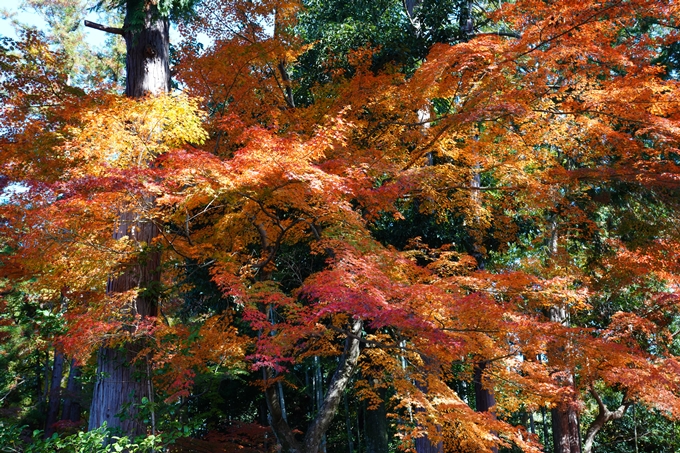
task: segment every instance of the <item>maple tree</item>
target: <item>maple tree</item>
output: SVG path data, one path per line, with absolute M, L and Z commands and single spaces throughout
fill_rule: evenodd
M 206 0 L 195 6 L 195 20 L 184 23 L 175 74 L 185 94 L 128 99 L 106 91 L 73 89 L 65 76 L 63 54 L 53 53 L 35 33 L 3 50 L 3 164 L 7 184 L 19 182 L 30 190 L 14 193 L 1 209 L 7 248 L 3 261 L 8 286 L 20 284 L 46 302 L 65 300 L 65 333 L 56 343 L 84 363 L 99 346 L 143 345 L 121 359 L 156 370 L 153 395 L 163 393 L 167 404 L 192 396 L 192 383 L 208 367 L 239 367 L 260 384 L 272 431 L 284 451 L 315 453 L 328 448 L 328 432 L 345 402 L 347 442 L 352 443 L 347 393 L 364 402 L 364 417 L 386 424 L 366 444 L 386 446 L 388 436 L 403 449 L 426 451 L 486 451 L 514 446 L 525 451 L 540 451 L 539 437 L 513 416 L 550 409 L 555 453 L 590 451 L 609 421 L 623 418 L 634 403 L 675 419 L 680 411 L 678 365 L 673 337 L 677 322 L 677 219 L 678 85 L 667 57 L 678 40 L 677 6 L 650 0 L 483 3 L 385 2 L 384 17 L 370 7 L 335 11 L 318 2 L 230 2 Z M 314 373 L 310 410 L 300 415 L 291 410 L 301 374 Z M 187 296 L 199 283 L 207 285 L 229 310 Z M 391 52 L 407 31 L 418 38 L 406 52 Z M 366 32 L 344 42 L 342 32 L 351 25 Z M 589 427 L 578 424 L 589 403 L 594 406 Z M 390 34 L 373 33 L 370 22 L 386 23 Z M 148 269 L 148 278 L 129 277 L 131 268 Z M 105 282 L 136 280 L 113 292 Z M 204 51 L 196 40 L 203 34 L 213 41 Z M 475 403 L 457 383 L 471 384 Z M 131 89 L 127 96 L 138 97 L 150 88 Z M 624 394 L 611 408 L 613 390 Z M 163 75 L 157 93 L 168 89 Z M 155 231 L 142 238 L 145 224 Z

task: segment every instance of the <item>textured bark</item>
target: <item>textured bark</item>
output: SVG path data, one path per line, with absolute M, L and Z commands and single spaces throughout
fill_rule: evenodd
M 160 254 L 156 251 L 148 248 L 158 234 L 158 228 L 150 221 L 140 218 L 132 212 L 121 213 L 114 235 L 115 240 L 126 236 L 140 244 L 147 244 L 147 249 L 137 257 L 135 262 L 127 266 L 125 270 L 120 276 L 110 279 L 107 285 L 107 292 L 112 294 L 126 291 L 136 288 L 141 289 L 131 308 L 134 315 L 139 315 L 143 317 L 154 316 L 158 315 L 157 290 L 156 286 L 160 278 Z M 146 202 L 153 203 L 151 198 Z
M 552 428 L 554 453 L 581 453 L 581 444 L 578 415 L 575 402 L 570 400 L 561 402 L 551 410 Z M 559 253 L 559 242 L 560 238 L 558 220 L 555 214 L 549 218 L 550 226 L 550 235 L 548 244 L 548 254 L 551 259 Z M 569 314 L 565 305 L 555 305 L 549 308 L 548 315 L 551 322 L 565 325 L 569 325 Z M 565 387 L 574 387 L 573 376 L 570 372 L 565 372 L 561 384 Z M 564 353 L 563 347 L 551 347 L 548 355 L 558 357 Z
M 144 396 L 153 400 L 153 395 L 149 395 L 150 383 L 144 359 L 135 361 L 141 346 L 130 344 L 123 350 L 104 347 L 99 350 L 97 368 L 97 380 L 95 385 L 90 413 L 89 429 L 97 428 L 105 422 L 110 429 L 121 429 L 123 434 L 130 436 L 143 434 L 147 431 L 145 423 L 133 418 L 137 412 L 136 407 Z M 156 316 L 158 310 L 157 299 L 153 286 L 159 279 L 160 255 L 153 251 L 143 255 L 121 275 L 109 281 L 107 289 L 108 293 L 117 293 L 140 287 L 140 294 L 133 303 L 132 312 L 143 317 Z M 150 243 L 157 234 L 156 226 L 150 222 L 144 222 L 137 219 L 130 213 L 123 213 L 114 237 L 119 239 L 126 235 L 141 243 Z
M 551 410 L 552 420 L 554 453 L 581 453 L 581 444 L 578 414 L 572 401 L 563 401 Z M 568 323 L 568 314 L 565 307 L 561 306 L 552 306 L 549 311 L 550 321 L 566 325 Z M 568 374 L 563 379 L 562 385 L 573 387 L 573 376 Z M 553 350 L 551 354 L 561 354 L 562 350 Z
M 64 420 L 74 422 L 79 422 L 81 417 L 81 385 L 78 379 L 80 377 L 81 373 L 80 367 L 77 366 L 75 360 L 72 360 L 71 362 L 67 384 L 64 394 L 64 400 L 61 420 Z
M 350 333 L 345 342 L 344 350 L 338 365 L 329 385 L 329 387 L 319 412 L 306 433 L 304 445 L 305 449 L 305 453 L 315 453 L 318 451 L 322 438 L 329 426 L 336 412 L 346 388 L 356 367 L 358 361 L 360 350 L 360 337 L 363 324 L 361 320 L 358 319 L 353 322 Z
M 496 405 L 495 398 L 492 392 L 484 386 L 483 379 L 483 373 L 487 366 L 487 362 L 482 361 L 475 364 L 474 371 L 475 399 L 476 397 L 476 410 L 479 412 L 487 412 Z
M 269 423 L 273 430 L 279 443 L 282 447 L 284 452 L 293 453 L 302 452 L 300 444 L 297 440 L 285 417 L 281 403 L 281 397 L 278 385 L 272 384 L 268 385 L 266 382 L 274 377 L 273 371 L 269 369 L 263 370 L 265 383 L 265 398 L 269 414 Z
M 63 354 L 55 350 L 52 370 L 51 383 L 50 387 L 46 422 L 44 435 L 46 439 L 54 433 L 54 425 L 58 420 L 58 416 L 61 405 L 61 383 L 63 375 L 63 370 L 64 358 Z
M 360 320 L 355 320 L 352 324 L 350 331 L 345 342 L 345 347 L 320 408 L 306 433 L 302 443 L 297 441 L 291 428 L 283 417 L 277 385 L 266 385 L 265 395 L 270 415 L 270 425 L 274 431 L 285 453 L 318 453 L 323 437 L 336 413 L 345 391 L 358 362 L 361 330 L 364 323 Z M 272 371 L 265 371 L 265 381 L 273 376 Z
M 106 422 L 110 428 L 119 428 L 123 434 L 130 436 L 144 434 L 147 430 L 142 421 L 135 419 L 136 407 L 144 396 L 153 401 L 147 367 L 143 360 L 134 361 L 141 346 L 130 344 L 121 350 L 103 347 L 99 350 L 96 382 L 90 411 L 89 428 L 94 429 Z M 126 43 L 126 96 L 135 98 L 166 93 L 170 87 L 169 54 L 169 22 L 158 14 L 157 2 L 149 0 L 127 0 L 123 33 Z M 131 314 L 143 317 L 156 316 L 158 311 L 156 287 L 159 281 L 160 255 L 153 250 L 143 254 L 119 276 L 110 280 L 107 289 L 108 293 L 117 293 L 139 288 L 140 292 L 131 309 Z M 141 244 L 151 245 L 158 232 L 156 226 L 148 220 L 138 218 L 130 211 L 121 214 L 114 238 L 128 236 Z M 154 203 L 152 198 L 144 202 Z M 138 23 L 134 21 L 135 17 L 139 18 Z
M 559 403 L 552 411 L 553 440 L 555 453 L 581 453 L 580 442 L 579 424 L 577 412 L 567 403 Z
M 150 95 L 156 95 L 168 92 L 170 88 L 169 53 L 169 23 L 167 19 L 160 16 L 155 5 L 157 2 L 146 0 L 127 0 L 127 11 L 124 28 L 124 36 L 126 43 L 126 96 L 135 98 Z M 145 10 L 143 24 L 133 24 L 133 13 L 143 1 Z
M 141 380 L 135 375 L 134 364 L 130 364 L 137 354 L 134 350 L 119 350 L 108 348 L 100 348 L 97 365 L 98 374 L 103 375 L 96 380 L 89 422 L 89 429 L 101 426 L 106 421 L 108 428 L 115 432 L 119 431 L 127 436 L 138 436 L 146 433 L 146 426 L 135 418 L 138 412 L 136 405 L 146 393 L 146 389 L 140 385 Z

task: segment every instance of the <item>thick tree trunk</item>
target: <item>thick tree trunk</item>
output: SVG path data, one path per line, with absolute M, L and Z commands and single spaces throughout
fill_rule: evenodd
M 443 453 L 443 442 L 433 443 L 428 436 L 424 436 L 419 438 L 415 440 L 415 449 L 417 453 Z
M 50 387 L 45 430 L 45 438 L 50 437 L 54 432 L 54 425 L 58 420 L 58 416 L 61 405 L 61 383 L 63 375 L 63 370 L 64 358 L 63 354 L 55 350 L 52 371 L 51 383 Z
M 130 344 L 122 350 L 104 347 L 99 350 L 97 376 L 90 413 L 89 429 L 97 428 L 105 421 L 110 428 L 120 428 L 123 434 L 131 436 L 143 434 L 147 431 L 145 424 L 134 417 L 137 411 L 136 407 L 144 396 L 153 401 L 146 362 L 134 360 L 141 346 Z M 167 93 L 170 87 L 169 56 L 169 22 L 158 14 L 157 2 L 150 0 L 127 0 L 126 16 L 123 31 L 127 49 L 126 64 L 126 95 L 134 98 Z M 140 291 L 131 314 L 143 317 L 156 316 L 158 310 L 156 289 L 159 279 L 160 255 L 153 250 L 142 256 L 119 276 L 109 281 L 108 293 L 118 293 L 139 287 Z M 150 245 L 159 232 L 152 222 L 137 218 L 132 212 L 122 213 L 114 238 L 129 236 L 141 244 Z
M 581 453 L 581 441 L 580 437 L 578 413 L 572 401 L 563 401 L 551 410 L 552 420 L 554 453 Z M 549 315 L 551 321 L 565 325 L 568 324 L 568 315 L 566 309 L 561 306 L 552 306 Z M 563 380 L 563 386 L 573 386 L 573 377 L 569 373 Z M 555 350 L 552 354 L 560 354 L 561 350 Z
M 381 399 L 380 404 L 372 410 L 365 406 L 364 417 L 366 453 L 381 453 L 389 451 L 387 411 L 384 401 L 386 397 L 385 389 L 381 389 L 377 392 Z
M 61 420 L 64 420 L 74 422 L 79 422 L 81 417 L 81 385 L 78 379 L 80 377 L 81 373 L 80 367 L 77 366 L 75 360 L 72 360 L 71 362 L 67 384 L 64 394 L 64 400 Z
M 160 16 L 156 6 L 157 2 L 148 0 L 127 0 L 127 11 L 124 28 L 124 36 L 126 43 L 126 96 L 135 98 L 166 93 L 170 90 L 169 49 L 169 23 L 167 19 Z M 134 23 L 134 11 L 139 9 L 138 3 L 144 3 L 143 24 Z
M 146 388 L 139 383 L 143 382 L 135 375 L 136 367 L 132 363 L 137 353 L 133 350 L 118 350 L 110 348 L 101 348 L 98 355 L 97 370 L 100 377 L 96 380 L 88 427 L 92 429 L 101 426 L 105 421 L 108 428 L 115 432 L 119 431 L 125 435 L 134 437 L 146 433 L 146 425 L 135 418 L 138 413 L 137 405 L 143 396 L 147 395 Z
M 424 436 L 416 439 L 414 445 L 416 453 L 444 453 L 443 444 L 442 440 L 436 443 L 432 441 L 428 435 Z M 416 382 L 416 384 L 423 393 L 427 393 L 427 387 L 424 383 L 420 382 Z M 439 433 L 441 430 L 441 426 L 437 426 L 436 428 Z M 421 409 L 418 411 L 422 411 L 425 409 Z
M 577 412 L 567 403 L 561 403 L 551 411 L 552 415 L 553 438 L 554 448 L 554 453 L 581 453 L 580 442 L 579 424 Z
M 485 370 L 488 364 L 486 361 L 475 363 L 474 372 L 474 384 L 475 390 L 476 412 L 489 412 L 496 404 L 495 398 L 493 392 L 484 386 L 483 379 L 484 370 Z M 494 453 L 498 453 L 498 448 L 494 446 L 491 450 Z M 494 418 L 495 418 L 495 413 L 491 412 Z
M 562 401 L 551 411 L 553 442 L 553 453 L 581 453 L 581 444 L 578 415 L 574 401 Z M 553 214 L 549 220 L 549 227 L 550 235 L 548 244 L 548 254 L 551 259 L 559 253 L 559 232 L 557 216 Z M 551 322 L 565 325 L 569 325 L 569 315 L 567 309 L 564 305 L 555 305 L 549 308 L 548 316 Z M 561 385 L 572 388 L 574 384 L 573 376 L 568 370 L 562 379 Z M 564 353 L 564 347 L 552 347 L 549 356 L 559 356 Z
M 338 408 L 358 361 L 360 350 L 360 338 L 363 322 L 358 319 L 353 321 L 345 343 L 344 350 L 334 374 L 330 382 L 324 399 L 314 419 L 308 428 L 302 443 L 297 440 L 291 428 L 283 417 L 277 385 L 266 385 L 265 396 L 270 414 L 270 424 L 283 448 L 283 452 L 290 453 L 318 453 L 324 436 Z M 265 380 L 273 378 L 273 372 L 265 371 Z
M 125 435 L 133 436 L 144 434 L 147 430 L 145 424 L 133 416 L 137 413 L 136 407 L 144 396 L 153 401 L 153 397 L 150 393 L 151 387 L 145 361 L 141 359 L 136 360 L 140 345 L 129 344 L 123 350 L 105 347 L 99 349 L 97 375 L 90 412 L 89 429 L 97 428 L 105 422 L 109 428 L 120 428 Z M 153 287 L 159 279 L 160 255 L 154 251 L 144 254 L 144 260 L 140 259 L 120 276 L 109 281 L 108 292 L 113 294 L 136 288 L 140 288 L 140 293 L 134 302 L 133 312 L 143 317 L 156 316 L 158 310 L 156 293 Z M 140 243 L 150 244 L 156 234 L 156 226 L 150 222 L 137 221 L 129 212 L 121 216 L 120 224 L 114 235 L 116 239 L 127 235 Z
M 495 398 L 492 392 L 483 385 L 483 373 L 487 366 L 487 362 L 483 361 L 475 364 L 474 371 L 475 398 L 476 404 L 476 412 L 487 412 L 496 405 Z

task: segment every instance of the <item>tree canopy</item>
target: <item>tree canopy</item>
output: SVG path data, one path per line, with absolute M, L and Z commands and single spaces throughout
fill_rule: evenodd
M 46 430 L 48 440 L 13 440 L 11 451 L 67 451 L 87 442 L 103 449 L 194 451 L 378 452 L 549 451 L 556 453 L 636 450 L 645 442 L 659 452 L 678 449 L 675 420 L 680 416 L 679 310 L 680 114 L 677 58 L 680 6 L 660 0 L 374 1 L 132 1 L 99 5 L 124 8 L 125 21 L 99 28 L 123 36 L 127 44 L 127 97 L 107 68 L 90 65 L 91 76 L 71 76 L 79 49 L 31 29 L 0 43 L 1 154 L 0 357 L 9 372 L 0 381 L 0 439 L 25 436 L 28 430 Z M 121 351 L 146 393 L 111 413 L 145 431 L 136 441 L 109 437 L 141 434 L 130 429 L 114 432 L 84 423 L 101 368 L 102 351 Z M 139 61 L 159 59 L 166 52 L 174 90 L 162 76 L 157 89 L 129 87 L 154 71 L 134 69 Z M 167 17 L 177 21 L 182 40 L 165 51 L 143 33 L 167 33 Z M 56 11 L 66 11 L 79 1 L 43 2 Z M 60 411 L 62 422 L 39 416 L 42 408 Z M 65 409 L 76 401 L 84 410 L 74 415 Z

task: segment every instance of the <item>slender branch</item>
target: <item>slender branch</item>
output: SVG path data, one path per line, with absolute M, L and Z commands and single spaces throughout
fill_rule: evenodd
M 666 22 L 663 22 L 657 19 L 653 21 L 655 22 L 654 23 L 660 26 L 677 30 L 680 30 L 680 26 L 674 25 L 670 23 Z
M 528 187 L 526 185 L 512 186 L 480 186 L 480 187 L 464 185 L 452 185 L 434 189 L 437 191 L 462 190 L 479 191 L 515 191 L 525 189 Z M 414 194 L 420 193 L 425 190 L 423 189 L 411 191 Z
M 492 36 L 496 36 L 509 37 L 518 39 L 521 38 L 521 34 L 514 32 L 509 32 L 495 31 L 497 32 L 492 32 L 476 33 L 472 34 L 471 37 Z
M 447 124 L 443 125 L 441 129 L 434 135 L 434 137 L 419 150 L 415 153 L 408 163 L 402 168 L 402 171 L 408 170 L 417 163 L 419 159 L 429 152 L 430 150 L 437 142 L 454 124 L 452 121 Z
M 124 34 L 124 29 L 116 27 L 110 27 L 106 26 L 86 20 L 84 22 L 84 26 L 91 28 L 106 32 L 123 36 Z
M 607 116 L 618 120 L 627 122 L 635 124 L 645 124 L 644 121 L 627 118 L 607 112 L 598 110 L 588 109 L 569 111 L 560 110 L 554 109 L 533 109 L 534 112 L 541 113 L 545 113 L 559 115 L 572 115 L 574 116 L 586 114 L 591 114 Z
M 599 16 L 623 3 L 623 0 L 619 0 L 601 9 L 594 12 L 583 20 L 573 25 L 551 37 L 543 40 L 526 51 L 521 53 L 513 58 L 513 60 L 520 58 L 535 51 L 544 45 L 549 44 L 558 39 L 570 33 L 580 27 L 589 23 Z
M 345 335 L 349 338 L 356 340 L 365 345 L 377 348 L 384 349 L 397 349 L 403 351 L 414 352 L 412 353 L 422 354 L 419 350 L 402 346 L 398 344 L 388 344 L 378 341 L 374 340 L 370 340 L 362 337 L 361 335 L 355 334 L 350 331 L 331 325 L 327 327 L 334 331 Z

